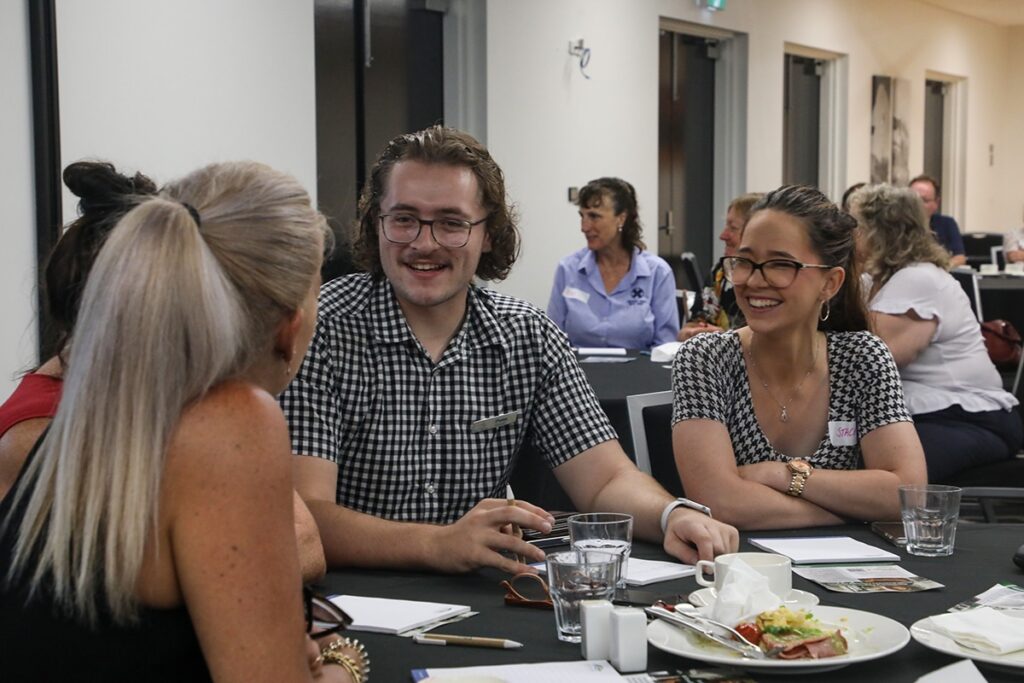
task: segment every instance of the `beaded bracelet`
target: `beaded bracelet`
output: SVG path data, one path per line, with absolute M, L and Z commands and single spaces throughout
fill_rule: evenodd
M 370 672 L 370 660 L 364 646 L 358 640 L 345 637 L 331 642 L 321 650 L 321 655 L 325 664 L 336 664 L 342 666 L 349 674 L 355 683 L 366 683 Z M 362 663 L 358 665 L 353 658 L 340 651 L 345 648 L 351 648 L 357 652 Z

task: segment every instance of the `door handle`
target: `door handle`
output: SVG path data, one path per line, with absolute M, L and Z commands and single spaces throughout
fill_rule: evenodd
M 672 234 L 674 231 L 673 218 L 673 214 L 672 210 L 667 210 L 665 213 L 665 223 L 658 226 L 659 230 L 664 232 L 667 234 Z

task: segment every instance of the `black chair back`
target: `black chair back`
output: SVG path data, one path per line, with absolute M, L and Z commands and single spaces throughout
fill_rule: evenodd
M 650 406 L 643 409 L 643 420 L 647 438 L 648 453 L 650 461 L 651 475 L 671 494 L 676 497 L 681 497 L 685 496 L 683 487 L 674 458 L 672 443 L 671 422 L 672 404 L 665 404 Z
M 967 263 L 972 266 L 983 264 L 992 263 L 992 247 L 1003 245 L 1003 234 L 991 232 L 973 232 L 962 235 Z
M 684 276 L 686 280 L 686 289 L 697 292 L 699 297 L 704 287 L 703 281 L 696 257 L 692 252 L 684 252 L 681 256 L 681 260 Z
M 981 301 L 980 292 L 977 282 L 978 275 L 973 270 L 967 269 L 955 269 L 949 272 L 957 281 L 961 286 L 967 295 L 971 308 L 980 323 L 983 319 L 983 315 Z

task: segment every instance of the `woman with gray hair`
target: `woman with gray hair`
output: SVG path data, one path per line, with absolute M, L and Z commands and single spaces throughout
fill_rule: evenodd
M 333 644 L 321 653 L 304 633 L 299 567 L 292 518 L 291 452 L 285 420 L 273 397 L 291 381 L 310 341 L 316 316 L 320 266 L 329 232 L 303 188 L 291 177 L 252 162 L 210 165 L 142 200 L 117 222 L 99 253 L 86 282 L 69 351 L 61 401 L 47 433 L 36 443 L 9 495 L 0 504 L 0 631 L 5 634 L 4 680 L 52 680 L 82 676 L 107 680 L 311 681 L 314 677 L 362 681 L 366 663 L 356 642 Z M 53 634 L 60 634 L 56 658 Z M 323 667 L 325 658 L 341 666 Z
M 1001 378 L 987 354 L 979 326 L 963 289 L 947 271 L 949 256 L 930 233 L 921 200 L 913 190 L 877 184 L 857 191 L 851 198 L 851 211 L 858 221 L 858 248 L 870 281 L 867 289 L 874 330 L 888 345 L 899 368 L 906 401 L 925 452 L 930 482 L 943 482 L 963 469 L 1013 457 L 1022 446 L 1022 423 L 1014 407 L 1018 401 L 1002 388 Z

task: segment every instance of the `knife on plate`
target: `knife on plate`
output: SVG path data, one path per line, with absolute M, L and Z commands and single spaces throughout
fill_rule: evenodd
M 759 647 L 745 644 L 737 641 L 732 638 L 715 632 L 714 627 L 698 618 L 686 616 L 658 607 L 649 607 L 644 610 L 649 615 L 676 626 L 690 630 L 714 642 L 739 653 L 745 657 L 753 659 L 764 659 L 768 657 Z

